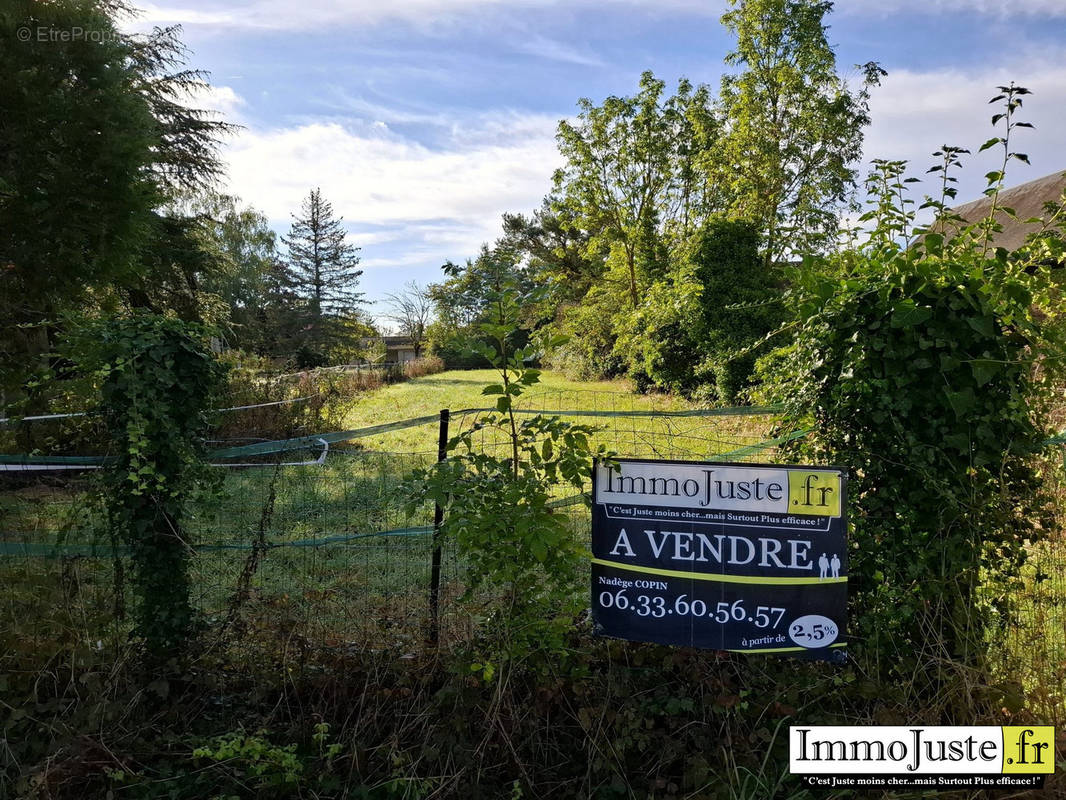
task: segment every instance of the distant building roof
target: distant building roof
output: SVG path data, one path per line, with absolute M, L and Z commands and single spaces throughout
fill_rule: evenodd
M 1026 183 L 1001 191 L 997 201 L 997 208 L 1007 207 L 1013 209 L 1016 214 L 1016 219 L 1011 218 L 1001 211 L 997 211 L 996 220 L 1004 229 L 993 236 L 993 245 L 1011 251 L 1018 249 L 1024 244 L 1028 235 L 1040 230 L 1040 225 L 1024 222 L 1028 219 L 1045 217 L 1044 204 L 1050 201 L 1061 202 L 1066 185 L 1066 172 L 1056 172 Z M 971 224 L 987 217 L 991 209 L 991 198 L 984 197 L 951 209 Z
M 414 345 L 411 339 L 406 336 L 379 336 L 375 337 L 363 337 L 360 341 L 364 347 L 374 342 L 383 342 L 386 347 L 413 347 Z

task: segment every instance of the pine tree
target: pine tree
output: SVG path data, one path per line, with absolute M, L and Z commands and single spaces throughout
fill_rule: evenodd
M 346 242 L 345 233 L 341 225 L 342 218 L 334 218 L 332 205 L 322 198 L 320 189 L 311 190 L 301 206 L 300 216 L 294 215 L 289 234 L 281 239 L 288 248 L 287 276 L 290 284 L 303 303 L 303 345 L 320 355 L 337 346 L 345 335 L 345 320 L 357 315 L 359 305 L 363 303 L 363 294 L 355 290 L 362 271 L 356 268 L 360 260 L 356 253 L 360 248 Z

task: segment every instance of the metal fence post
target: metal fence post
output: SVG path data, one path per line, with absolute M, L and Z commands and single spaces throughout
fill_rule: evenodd
M 439 641 L 439 599 L 441 564 L 442 549 L 440 540 L 443 515 L 443 509 L 438 502 L 435 506 L 433 533 L 433 542 L 429 596 L 429 642 L 435 646 Z M 445 460 L 447 451 L 449 421 L 450 413 L 449 409 L 441 409 L 440 414 L 438 444 L 438 462 Z

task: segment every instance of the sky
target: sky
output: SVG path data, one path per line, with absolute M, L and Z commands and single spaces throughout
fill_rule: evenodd
M 413 279 L 422 284 L 440 280 L 443 262 L 461 262 L 498 238 L 502 213 L 532 212 L 550 188 L 552 171 L 561 164 L 554 138 L 559 119 L 574 117 L 579 97 L 600 105 L 606 96 L 635 94 L 640 74 L 649 68 L 672 89 L 680 77 L 717 89 L 733 39 L 720 23 L 725 0 L 164 0 L 145 4 L 132 29 L 180 24 L 190 67 L 209 71 L 211 88 L 195 100 L 242 127 L 221 148 L 228 172 L 222 189 L 263 212 L 281 235 L 311 188 L 319 187 L 361 250 L 362 288 L 379 320 L 385 312 L 383 298 Z M 1013 81 L 1032 90 L 1020 117 L 1036 127 L 1020 131 L 1015 149 L 1028 154 L 1033 166 L 1015 162 L 1006 183 L 1013 186 L 1066 167 L 1066 0 L 840 0 L 826 20 L 840 73 L 858 79 L 857 64 L 878 61 L 889 73 L 873 94 L 861 173 L 872 158 L 907 159 L 921 178 L 940 144 L 959 145 L 974 152 L 959 180 L 959 202 L 980 196 L 986 171 L 999 168 L 994 152 L 977 155 L 979 145 L 994 134 L 988 102 L 998 86 Z

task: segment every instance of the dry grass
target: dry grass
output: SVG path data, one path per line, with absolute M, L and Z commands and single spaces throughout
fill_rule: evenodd
M 403 373 L 406 378 L 412 379 L 443 372 L 445 368 L 443 360 L 436 356 L 425 356 L 403 364 Z

